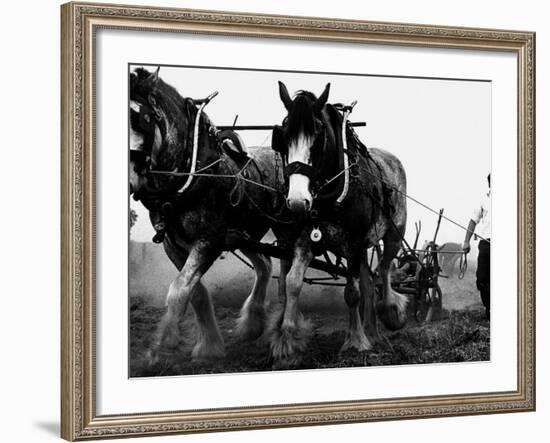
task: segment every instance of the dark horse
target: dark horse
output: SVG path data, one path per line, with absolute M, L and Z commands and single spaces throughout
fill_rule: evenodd
M 157 361 L 160 349 L 175 347 L 180 339 L 178 325 L 190 302 L 195 312 L 198 336 L 192 355 L 197 358 L 216 357 L 224 354 L 224 345 L 214 315 L 211 299 L 200 279 L 223 251 L 237 248 L 235 233 L 259 240 L 268 230 L 266 219 L 257 208 L 272 213 L 281 200 L 274 191 L 278 178 L 274 162 L 275 154 L 267 149 L 249 149 L 249 155 L 229 155 L 216 135 L 216 128 L 198 106 L 205 102 L 182 97 L 175 89 L 159 78 L 158 71 L 152 73 L 140 68 L 130 74 L 131 131 L 130 136 L 130 192 L 152 212 L 163 217 L 166 231 L 163 243 L 167 255 L 180 272 L 170 286 L 166 300 L 167 310 L 160 322 L 150 348 L 150 363 Z M 271 272 L 271 260 L 268 256 L 240 248 L 255 266 L 256 278 L 253 288 L 242 309 L 238 323 L 238 330 L 244 339 L 256 339 L 264 331 L 265 315 L 264 301 Z
M 306 227 L 294 242 L 294 257 L 286 279 L 286 304 L 272 348 L 276 357 L 285 364 L 295 364 L 304 345 L 297 303 L 305 273 L 312 259 L 323 251 L 330 251 L 346 259 L 348 272 L 344 298 L 350 310 L 349 327 L 343 349 L 354 348 L 362 351 L 370 349 L 379 338 L 376 312 L 388 328 L 394 330 L 402 327 L 406 321 L 406 298 L 392 290 L 389 271 L 392 260 L 399 250 L 406 223 L 406 176 L 401 162 L 390 153 L 377 149 L 367 149 L 344 120 L 343 114 L 335 106 L 327 104 L 330 83 L 318 99 L 312 92 L 299 91 L 292 100 L 284 83 L 279 82 L 280 97 L 288 113 L 277 135 L 274 131 L 273 147 L 283 155 L 288 185 L 287 205 L 294 212 L 302 215 Z M 367 249 L 376 245 L 381 239 L 384 243 L 383 254 L 379 269 L 383 282 L 383 293 L 380 301 L 376 302 L 373 278 L 367 259 Z

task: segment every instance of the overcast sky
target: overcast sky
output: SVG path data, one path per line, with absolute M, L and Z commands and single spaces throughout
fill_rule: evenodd
M 407 176 L 408 194 L 435 209 L 445 208 L 445 215 L 466 226 L 473 211 L 487 191 L 486 177 L 491 168 L 491 82 L 368 76 L 250 71 L 179 67 L 161 67 L 160 78 L 173 86 L 184 96 L 202 98 L 216 90 L 221 93 L 204 109 L 216 125 L 232 124 L 235 114 L 239 115 L 238 124 L 279 124 L 286 113 L 278 95 L 277 80 L 284 81 L 291 93 L 303 88 L 319 95 L 327 82 L 331 82 L 330 103 L 359 101 L 351 117 L 351 121 L 367 121 L 366 128 L 357 128 L 357 133 L 367 147 L 379 147 L 394 153 L 403 163 Z M 414 222 L 421 219 L 423 228 L 421 239 L 432 238 L 438 217 L 409 199 L 408 212 L 407 239 L 412 242 L 414 238 Z M 147 214 L 142 205 L 131 200 L 131 207 L 138 212 L 139 220 L 132 230 L 132 238 L 139 241 L 149 241 L 153 234 Z M 438 242 L 450 241 L 463 242 L 464 232 L 447 221 L 442 221 Z M 241 131 L 241 135 L 247 145 L 263 145 L 269 148 L 270 131 Z

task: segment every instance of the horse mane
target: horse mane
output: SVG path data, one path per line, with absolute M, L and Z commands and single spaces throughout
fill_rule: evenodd
M 136 74 L 138 80 L 143 80 L 147 78 L 151 75 L 151 72 L 147 71 L 146 69 L 142 67 L 139 67 L 134 70 L 134 74 Z
M 299 97 L 303 97 L 302 96 L 307 98 L 311 101 L 314 102 L 317 100 L 317 96 L 313 93 L 309 91 L 305 90 L 298 90 L 295 95 L 295 98 Z
M 159 107 L 166 113 L 173 117 L 179 115 L 177 114 L 182 113 L 190 120 L 190 125 L 198 111 L 192 98 L 182 96 L 177 89 L 165 82 L 160 77 L 154 82 L 148 81 L 151 77 L 152 73 L 143 67 L 138 67 L 133 72 L 135 75 L 132 86 L 135 93 L 143 98 L 147 98 L 153 95 Z M 204 112 L 201 119 L 203 124 L 210 125 L 211 121 Z M 175 118 L 174 121 L 179 121 L 179 118 Z

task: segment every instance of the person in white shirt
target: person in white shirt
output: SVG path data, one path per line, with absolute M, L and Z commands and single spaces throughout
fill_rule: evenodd
M 490 249 L 491 227 L 491 194 L 490 173 L 487 178 L 488 182 L 489 190 L 485 197 L 475 209 L 469 222 L 468 229 L 465 236 L 463 247 L 463 251 L 467 253 L 471 250 L 470 241 L 474 232 L 480 239 L 478 247 L 479 250 L 476 274 L 476 285 L 480 293 L 481 299 L 486 311 L 486 318 L 490 319 Z

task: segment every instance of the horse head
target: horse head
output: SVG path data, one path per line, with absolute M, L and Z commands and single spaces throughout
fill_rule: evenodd
M 288 182 L 287 206 L 293 211 L 299 213 L 307 212 L 312 208 L 316 184 L 318 183 L 319 172 L 323 169 L 323 162 L 327 160 L 325 156 L 329 127 L 326 116 L 322 114 L 328 98 L 330 87 L 330 83 L 326 85 L 325 89 L 318 98 L 312 93 L 308 91 L 298 91 L 292 100 L 285 85 L 279 81 L 279 95 L 288 113 L 283 123 L 282 130 L 284 137 L 284 141 L 281 153 L 285 161 L 285 176 Z
M 152 176 L 148 174 L 151 170 L 164 171 L 178 171 L 189 156 L 188 149 L 193 114 L 196 110 L 191 100 L 183 98 L 174 88 L 164 82 L 159 76 L 159 68 L 152 73 L 142 68 L 137 68 L 130 76 L 130 193 L 137 193 L 146 187 L 157 191 L 172 187 L 174 178 L 165 176 Z

